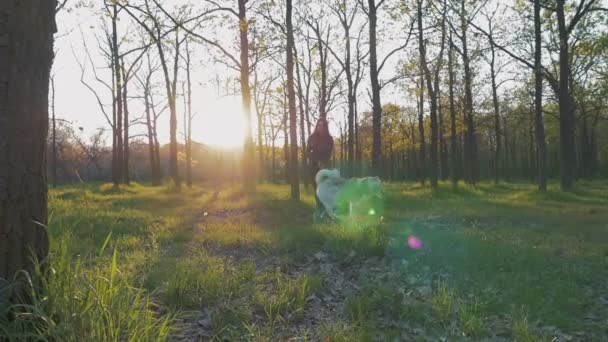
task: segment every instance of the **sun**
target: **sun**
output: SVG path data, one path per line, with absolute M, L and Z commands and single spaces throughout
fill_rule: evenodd
M 227 148 L 234 148 L 243 146 L 245 134 L 245 128 L 243 112 L 240 97 L 234 96 L 229 96 L 217 98 L 206 96 L 197 105 L 196 110 L 197 114 L 193 121 L 192 132 L 193 139 L 198 142 L 218 147 Z

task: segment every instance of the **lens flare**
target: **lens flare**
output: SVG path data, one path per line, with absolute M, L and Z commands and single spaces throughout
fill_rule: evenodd
M 370 216 L 374 216 L 376 213 L 376 212 L 373 208 L 369 210 L 368 213 Z
M 409 237 L 407 241 L 408 246 L 412 249 L 417 250 L 421 249 L 423 246 L 422 240 L 417 237 L 412 235 L 412 236 Z

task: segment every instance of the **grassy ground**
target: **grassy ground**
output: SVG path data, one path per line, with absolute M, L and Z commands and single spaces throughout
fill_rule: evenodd
M 89 185 L 59 188 L 50 192 L 50 227 L 55 273 L 45 285 L 48 295 L 37 299 L 17 319 L 6 322 L 0 332 L 19 340 L 25 331 L 61 340 L 179 340 L 190 341 L 216 339 L 243 340 L 286 340 L 293 337 L 310 340 L 341 341 L 364 340 L 515 340 L 519 341 L 560 340 L 608 340 L 608 182 L 581 183 L 574 193 L 562 193 L 553 185 L 547 194 L 538 194 L 532 186 L 522 184 L 463 186 L 455 191 L 446 183 L 434 195 L 427 187 L 411 184 L 389 184 L 384 223 L 370 227 L 312 223 L 313 197 L 306 191 L 302 203 L 289 202 L 287 186 L 260 185 L 256 195 L 244 196 L 236 186 L 200 186 L 177 195 L 166 188 L 154 188 L 135 184 L 118 190 L 108 185 Z M 410 248 L 408 238 L 421 240 L 420 248 Z

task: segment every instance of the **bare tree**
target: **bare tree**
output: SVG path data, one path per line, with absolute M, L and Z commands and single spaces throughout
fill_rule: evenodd
M 460 178 L 460 153 L 457 136 L 456 119 L 455 94 L 454 93 L 454 64 L 453 57 L 454 59 L 452 35 L 450 32 L 449 41 L 448 64 L 448 76 L 449 98 L 450 124 L 451 164 L 450 169 L 452 183 L 454 187 L 456 187 Z
M 540 191 L 545 192 L 547 188 L 546 178 L 547 158 L 547 152 L 544 128 L 542 101 L 543 84 L 542 63 L 542 55 L 541 8 L 540 0 L 534 0 L 534 33 L 535 39 L 534 62 L 535 88 L 535 105 L 534 109 L 536 141 L 538 153 L 538 185 Z
M 171 27 L 166 29 L 158 16 L 153 10 L 150 4 L 149 0 L 145 0 L 143 8 L 137 7 L 129 4 L 121 5 L 134 20 L 146 31 L 150 38 L 156 46 L 163 73 L 170 112 L 170 134 L 169 175 L 174 183 L 177 191 L 181 185 L 181 181 L 179 176 L 177 156 L 177 111 L 176 104 L 177 86 L 179 65 L 180 47 L 186 38 L 186 34 L 181 38 L 179 27 Z M 165 52 L 164 39 L 168 32 L 174 32 L 173 49 L 174 47 L 172 75 L 170 74 L 168 57 Z M 154 1 L 160 11 L 165 11 Z M 172 20 L 177 23 L 180 21 L 171 16 Z
M 344 32 L 343 36 L 345 45 L 343 58 L 333 51 L 328 43 L 329 51 L 333 54 L 335 58 L 340 64 L 346 76 L 347 86 L 347 100 L 348 112 L 347 116 L 348 130 L 347 156 L 348 164 L 347 171 L 350 176 L 354 173 L 353 168 L 355 156 L 355 150 L 354 146 L 355 140 L 355 109 L 356 105 L 355 80 L 355 75 L 353 75 L 352 63 L 351 30 L 359 8 L 358 2 L 349 8 L 346 0 L 338 0 L 333 3 L 332 10 L 338 17 Z
M 440 51 L 437 57 L 436 64 L 432 73 L 427 62 L 426 49 L 426 43 L 424 38 L 423 19 L 423 0 L 418 0 L 417 4 L 419 39 L 419 50 L 423 72 L 423 75 L 426 79 L 427 89 L 430 99 L 431 138 L 431 152 L 430 179 L 432 188 L 437 190 L 438 184 L 438 174 L 439 168 L 438 147 L 439 137 L 437 113 L 438 109 L 439 75 L 442 67 L 446 33 L 445 22 L 445 17 L 446 9 L 443 7 L 443 14 L 441 20 L 441 30 Z
M 373 112 L 372 121 L 372 169 L 374 174 L 378 174 L 380 171 L 382 145 L 381 140 L 381 128 L 382 106 L 380 96 L 380 85 L 378 76 L 379 72 L 377 53 L 377 10 L 385 0 L 381 0 L 376 4 L 376 0 L 368 0 L 368 5 L 366 11 L 369 22 L 370 65 L 370 73 L 372 97 L 372 108 Z
M 287 86 L 289 109 L 289 119 L 291 147 L 290 160 L 290 169 L 289 176 L 291 187 L 291 198 L 294 200 L 300 200 L 298 167 L 298 155 L 297 132 L 296 107 L 296 102 L 294 84 L 294 58 L 293 54 L 294 50 L 294 39 L 292 19 L 292 0 L 286 0 L 286 18 L 287 40 L 286 54 L 287 76 Z
M 184 97 L 187 98 L 187 102 L 185 106 L 184 117 L 185 152 L 186 162 L 186 180 L 188 188 L 192 186 L 192 121 L 193 117 L 192 110 L 192 98 L 191 75 L 191 51 L 190 51 L 188 39 L 185 40 L 185 58 L 187 89 L 184 90 L 185 94 Z
M 147 54 L 146 63 L 147 68 L 145 72 L 141 77 L 137 73 L 135 76 L 141 88 L 144 101 L 145 120 L 147 129 L 148 145 L 149 151 L 150 167 L 153 185 L 161 185 L 160 162 L 157 158 L 158 153 L 156 140 L 157 142 L 155 127 L 156 115 L 153 108 L 154 103 L 152 94 L 153 90 L 152 79 L 154 72 L 158 70 L 159 66 L 153 66 L 149 54 Z

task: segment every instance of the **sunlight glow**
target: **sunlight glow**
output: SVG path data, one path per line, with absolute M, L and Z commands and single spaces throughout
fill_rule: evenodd
M 205 96 L 197 102 L 202 113 L 197 113 L 193 123 L 193 139 L 198 142 L 224 148 L 233 148 L 242 146 L 245 134 L 245 127 L 242 108 L 241 107 L 240 97 L 233 96 L 218 98 Z

